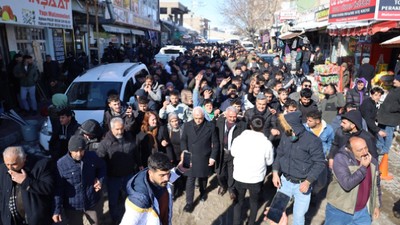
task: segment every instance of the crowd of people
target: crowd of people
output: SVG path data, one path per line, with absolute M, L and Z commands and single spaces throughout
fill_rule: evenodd
M 312 196 L 327 187 L 326 225 L 355 223 L 370 224 L 372 220 L 378 218 L 381 201 L 380 180 L 378 166 L 380 156 L 388 153 L 393 140 L 395 128 L 400 122 L 400 73 L 394 76 L 393 86 L 382 103 L 381 98 L 385 91 L 379 87 L 370 87 L 362 72 L 354 81 L 355 86 L 346 93 L 338 92 L 335 84 L 325 85 L 322 95 L 317 92 L 316 83 L 309 69 L 310 60 L 303 62 L 296 73 L 291 74 L 278 54 L 271 65 L 259 58 L 255 52 L 248 52 L 238 46 L 216 46 L 212 47 L 194 47 L 163 65 L 154 61 L 146 61 L 151 75 L 136 78 L 135 102 L 129 105 L 121 101 L 118 95 L 112 94 L 108 96 L 102 123 L 92 120 L 78 124 L 64 94 L 53 94 L 53 104 L 49 110 L 53 128 L 50 144 L 51 160 L 30 160 L 20 147 L 9 147 L 3 152 L 4 162 L 0 169 L 1 211 L 0 216 L 3 224 L 47 224 L 62 222 L 69 224 L 82 224 L 82 217 L 86 216 L 91 224 L 98 224 L 102 206 L 101 193 L 107 192 L 111 219 L 114 224 L 171 224 L 173 200 L 185 193 L 186 201 L 183 211 L 189 213 L 195 209 L 194 195 L 197 185 L 200 201 L 207 201 L 208 178 L 215 173 L 219 183 L 218 194 L 222 196 L 227 193 L 234 204 L 233 225 L 243 224 L 243 210 L 246 191 L 250 191 L 250 213 L 246 223 L 253 225 L 256 220 L 259 199 L 266 175 L 272 172 L 272 182 L 278 191 L 294 199 L 293 224 L 304 224 Z M 182 164 L 184 151 L 191 153 L 191 167 L 186 169 Z M 29 85 L 23 89 L 29 90 Z

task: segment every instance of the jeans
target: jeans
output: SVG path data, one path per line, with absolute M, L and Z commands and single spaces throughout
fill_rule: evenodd
M 391 145 L 392 145 L 394 131 L 395 129 L 395 127 L 383 125 L 379 124 L 379 126 L 382 130 L 386 132 L 386 137 L 381 137 L 378 133 L 377 138 L 377 147 L 380 151 L 379 154 L 384 154 L 389 153 Z
M 300 183 L 293 183 L 289 181 L 282 175 L 280 179 L 281 179 L 281 187 L 277 190 L 289 196 L 290 197 L 294 197 L 293 218 L 293 225 L 304 225 L 305 221 L 305 215 L 308 211 L 309 205 L 311 198 L 311 188 L 305 193 L 300 192 Z
M 302 65 L 301 65 L 304 75 L 309 75 L 309 62 L 302 62 Z
M 134 174 L 122 177 L 108 177 L 107 179 L 107 183 L 109 206 L 110 214 L 113 221 L 114 222 L 118 223 L 120 222 L 125 211 L 124 205 L 127 195 L 126 188 L 128 180 L 134 176 L 132 175 Z
M 29 111 L 30 109 L 27 97 L 29 93 L 30 105 L 33 111 L 37 111 L 36 92 L 35 94 L 36 87 L 34 86 L 30 86 L 32 87 L 21 87 L 20 91 L 21 103 L 24 110 Z
M 361 210 L 354 213 L 354 215 L 346 213 L 336 208 L 330 204 L 328 203 L 326 207 L 326 214 L 325 221 L 324 225 L 369 225 L 372 223 L 371 218 L 371 216 L 369 215 L 367 207 L 365 207 Z
M 262 185 L 263 183 L 261 182 L 253 184 L 238 182 L 240 181 L 235 181 L 235 187 L 238 194 L 237 197 L 237 202 L 234 207 L 233 225 L 241 225 L 242 223 L 242 217 L 243 205 L 245 197 L 246 191 L 249 190 L 250 196 L 249 200 L 250 204 L 250 213 L 248 221 L 248 225 L 254 225 L 256 219 L 258 208 L 258 201 L 261 190 Z

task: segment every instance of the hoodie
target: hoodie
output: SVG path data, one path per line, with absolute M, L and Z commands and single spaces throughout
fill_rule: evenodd
M 273 171 L 280 172 L 287 178 L 303 180 L 308 180 L 311 184 L 316 180 L 325 167 L 325 159 L 321 140 L 318 137 L 311 133 L 306 131 L 301 121 L 301 112 L 297 111 L 284 115 L 284 121 L 280 121 L 288 124 L 295 135 L 295 137 L 283 134 L 279 145 L 276 151 L 277 156 L 273 164 Z
M 363 100 L 367 98 L 368 96 L 368 92 L 367 87 L 368 83 L 365 78 L 356 78 L 354 82 L 354 87 L 346 93 L 346 103 L 355 103 L 358 107 L 362 104 Z M 364 87 L 362 90 L 358 90 L 357 85 L 357 84 L 360 80 L 364 85 Z

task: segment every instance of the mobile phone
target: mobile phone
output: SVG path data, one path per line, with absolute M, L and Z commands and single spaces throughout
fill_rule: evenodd
M 169 101 L 168 102 L 170 101 L 170 96 L 165 96 L 165 101 Z
M 275 222 L 275 223 L 279 223 L 284 211 L 286 211 L 285 210 L 290 199 L 290 197 L 283 193 L 278 191 L 275 195 L 273 199 L 268 212 L 266 216 L 269 219 Z
M 185 168 L 190 168 L 191 159 L 191 155 L 193 154 L 189 153 L 191 152 L 185 151 L 182 153 L 184 154 L 183 157 L 183 165 L 181 165 Z

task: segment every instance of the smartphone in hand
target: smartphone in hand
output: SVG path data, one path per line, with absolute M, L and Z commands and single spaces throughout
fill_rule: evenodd
M 183 162 L 182 166 L 185 168 L 190 168 L 191 160 L 191 156 L 193 155 L 189 152 L 188 151 L 184 151 L 183 154 L 184 154 L 183 157 Z
M 270 208 L 266 216 L 269 219 L 275 222 L 275 223 L 279 223 L 283 214 L 283 213 L 286 209 L 288 202 L 289 204 L 290 197 L 283 193 L 278 191 L 274 197 L 270 206 Z

